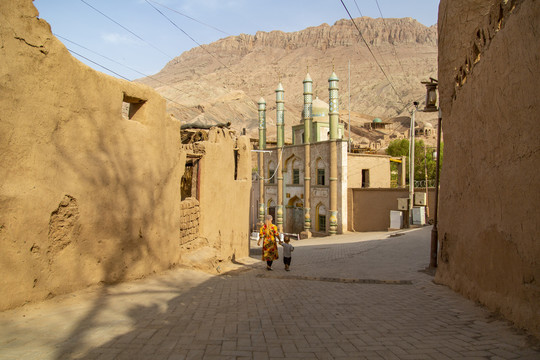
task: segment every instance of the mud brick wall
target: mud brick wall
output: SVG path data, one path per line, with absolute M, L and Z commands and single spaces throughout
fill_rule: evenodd
M 187 198 L 181 202 L 181 208 L 180 213 L 181 217 L 180 222 L 180 245 L 188 243 L 196 239 L 199 235 L 199 227 L 200 209 L 198 200 L 190 197 L 191 198 Z
M 479 302 L 540 337 L 540 244 L 538 240 L 540 212 L 540 202 L 538 161 L 540 152 L 538 137 L 540 133 L 538 83 L 540 36 L 540 3 L 536 0 L 441 0 L 439 11 L 439 88 L 444 134 L 444 158 L 440 187 L 439 241 L 440 245 L 438 269 L 435 280 L 447 285 L 471 299 Z

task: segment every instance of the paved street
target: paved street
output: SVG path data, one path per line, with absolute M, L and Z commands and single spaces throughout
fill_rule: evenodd
M 399 233 L 350 234 L 292 242 L 295 247 L 290 272 L 284 271 L 281 259 L 268 272 L 254 249 L 251 258 L 237 260 L 244 265 L 229 273 L 216 276 L 192 270 L 178 269 L 150 278 L 108 287 L 95 288 L 6 312 L 0 313 L 0 359 L 307 359 L 540 359 L 537 342 L 481 307 L 446 288 L 432 283 L 432 276 L 422 271 L 429 262 L 430 227 Z

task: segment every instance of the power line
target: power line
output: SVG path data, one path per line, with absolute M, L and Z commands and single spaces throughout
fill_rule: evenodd
M 201 21 L 182 13 L 165 5 L 155 1 L 151 0 L 150 1 L 167 9 L 174 12 L 179 14 L 185 17 L 198 23 L 213 29 L 224 34 L 228 36 L 232 36 L 232 35 L 211 25 L 205 23 Z
M 66 47 L 68 51 L 96 65 L 112 73 L 125 80 L 130 81 L 129 79 L 108 68 L 86 57 Z
M 390 32 L 386 24 L 386 21 L 382 13 L 378 0 L 375 0 L 376 4 L 380 14 L 383 21 L 384 26 L 387 32 L 390 34 Z M 397 53 L 396 48 L 394 43 L 391 43 L 393 50 L 394 50 L 393 53 L 395 57 L 398 62 L 403 73 L 405 73 L 404 69 L 397 55 Z
M 174 89 L 187 95 L 191 95 L 186 92 L 176 87 L 166 83 L 152 76 L 139 71 L 129 66 L 119 62 L 111 58 L 101 54 L 86 47 L 58 34 L 54 33 L 55 36 L 73 44 L 92 53 L 110 61 L 124 67 L 145 77 L 147 77 L 173 89 Z M 178 103 L 176 104 L 184 106 Z
M 185 31 L 181 28 L 173 21 L 151 3 L 147 0 L 144 1 L 147 3 L 159 13 L 164 17 L 174 26 L 178 29 L 188 37 L 201 48 L 205 51 L 222 65 L 226 68 L 234 75 L 236 75 L 234 71 L 231 70 L 228 66 L 223 63 L 213 54 L 204 47 Z
M 104 13 L 88 3 L 84 0 L 79 0 L 100 14 L 124 29 L 125 30 L 148 45 L 155 49 L 172 60 L 174 58 L 169 55 L 154 45 L 149 42 L 148 42 L 138 35 L 132 31 L 115 20 L 108 16 Z
M 387 80 L 397 96 L 402 104 L 405 105 L 405 103 L 399 94 L 388 76 L 376 58 L 373 52 L 369 46 L 362 33 L 358 26 L 351 15 L 348 9 L 344 3 L 343 0 L 340 0 L 340 1 L 345 9 L 350 18 L 360 35 L 362 40 L 370 53 L 383 74 Z
M 68 39 L 54 33 L 54 35 L 84 49 L 104 58 L 127 68 L 131 70 L 153 79 L 173 89 L 184 92 L 177 88 L 172 86 L 152 77 L 138 71 L 130 67 L 91 50 Z M 76 55 L 102 68 L 114 74 L 123 79 L 131 82 L 131 80 L 99 63 L 92 60 L 66 47 L 69 52 Z M 190 108 L 184 105 L 164 96 L 165 95 L 159 94 L 164 98 L 169 101 L 178 105 L 188 110 Z
M 377 52 L 384 66 L 385 67 L 389 70 L 390 70 L 390 66 L 387 65 L 385 61 L 384 57 L 381 52 L 379 48 L 373 44 L 373 46 Z M 363 15 L 360 9 L 356 0 L 354 0 L 354 2 L 358 11 L 363 18 Z M 393 81 L 393 78 L 392 79 Z

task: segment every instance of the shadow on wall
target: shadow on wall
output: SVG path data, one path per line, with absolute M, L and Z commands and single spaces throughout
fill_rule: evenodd
M 74 150 L 62 137 L 67 136 L 60 131 L 54 133 L 52 139 L 55 144 L 58 156 L 55 164 L 65 176 L 73 176 L 73 181 L 77 183 L 77 188 L 74 193 L 64 195 L 56 214 L 52 216 L 49 225 L 49 243 L 52 248 L 46 251 L 49 266 L 54 267 L 58 262 L 61 267 L 67 267 L 66 261 L 73 261 L 80 257 L 81 262 L 76 267 L 97 270 L 101 275 L 99 281 L 110 283 L 124 280 L 128 274 L 128 266 L 135 266 L 145 258 L 149 258 L 145 262 L 159 262 L 162 255 L 149 241 L 153 224 L 156 217 L 166 215 L 152 213 L 161 208 L 157 205 L 166 201 L 164 187 L 155 186 L 157 175 L 149 157 L 130 135 L 129 124 L 125 124 L 125 120 L 115 119 L 120 125 L 113 129 L 101 127 L 95 117 L 85 118 L 85 133 L 80 134 L 79 141 L 86 144 L 86 148 Z M 172 180 L 173 171 L 161 180 L 165 184 Z M 83 271 L 74 278 L 83 279 L 89 275 L 88 271 Z M 150 140 L 142 133 L 142 142 Z M 69 260 L 65 258 L 67 254 L 75 256 Z M 87 282 L 94 283 L 93 278 Z
M 54 164 L 66 178 L 66 183 L 70 182 L 69 176 L 77 185 L 76 190 L 64 195 L 57 210 L 53 212 L 49 226 L 49 248 L 43 252 L 43 265 L 49 278 L 59 278 L 49 285 L 53 290 L 56 285 L 61 293 L 63 286 L 79 287 L 96 283 L 110 284 L 144 276 L 176 265 L 180 258 L 178 228 L 168 234 L 156 228 L 165 224 L 165 230 L 174 228 L 179 212 L 173 211 L 175 207 L 165 205 L 171 202 L 168 184 L 180 183 L 176 179 L 181 172 L 173 167 L 167 172 L 164 165 L 155 163 L 157 158 L 151 149 L 156 139 L 156 133 L 142 124 L 132 123 L 123 119 L 98 119 L 94 116 L 79 120 L 85 122 L 85 129 L 78 140 L 83 146 L 75 151 L 66 140 L 67 133 L 74 131 L 78 124 L 68 125 L 71 129 L 59 129 L 52 136 L 58 156 Z M 63 346 L 62 353 L 73 353 L 95 325 L 107 307 L 108 287 L 99 289 L 100 294 L 90 310 L 73 331 L 74 339 Z M 116 121 L 114 128 L 101 126 L 100 121 Z

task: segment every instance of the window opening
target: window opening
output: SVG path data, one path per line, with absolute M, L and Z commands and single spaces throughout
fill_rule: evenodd
M 239 152 L 236 148 L 234 151 L 234 180 L 237 180 L 238 172 L 239 153 Z
M 327 231 L 326 230 L 326 215 L 319 215 L 319 227 L 318 231 L 323 232 Z
M 143 119 L 144 114 L 143 107 L 146 102 L 146 100 L 130 96 L 124 93 L 123 97 L 122 112 L 122 116 L 128 120 L 132 120 L 139 121 Z
M 369 186 L 369 169 L 363 169 L 362 172 L 362 187 L 364 188 L 368 188 Z
M 293 184 L 299 184 L 300 182 L 300 176 L 299 169 L 293 169 Z
M 325 169 L 317 169 L 317 185 L 325 185 Z

